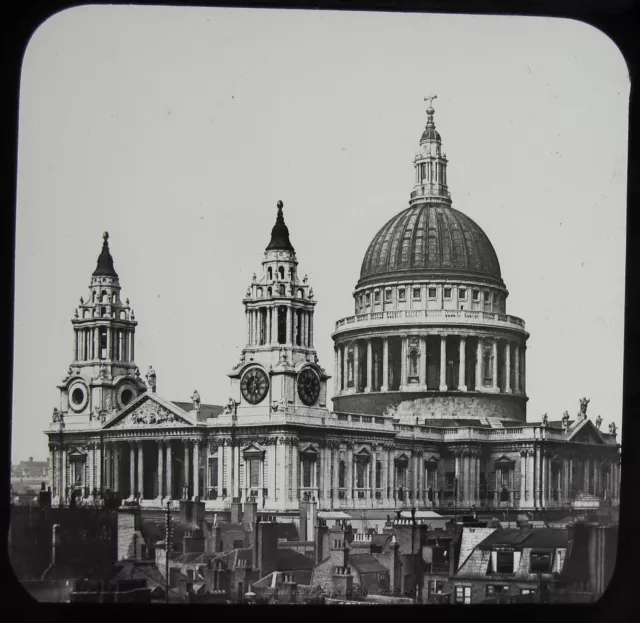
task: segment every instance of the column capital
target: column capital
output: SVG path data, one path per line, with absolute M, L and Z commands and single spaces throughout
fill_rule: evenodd
M 163 448 L 165 445 L 165 440 L 157 439 L 155 441 L 158 446 Z

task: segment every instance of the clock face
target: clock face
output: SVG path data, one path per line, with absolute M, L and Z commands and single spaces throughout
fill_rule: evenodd
M 259 368 L 252 368 L 243 376 L 241 383 L 241 391 L 244 398 L 249 403 L 254 405 L 260 403 L 265 397 L 269 388 L 269 381 L 267 376 L 264 371 Z
M 298 375 L 297 385 L 298 393 L 300 398 L 305 405 L 311 406 L 317 402 L 320 391 L 320 382 L 316 373 L 310 368 L 306 368 Z

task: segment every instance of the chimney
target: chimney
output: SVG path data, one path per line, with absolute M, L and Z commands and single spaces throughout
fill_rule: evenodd
M 308 507 L 309 503 L 306 499 L 299 501 L 299 537 L 300 541 L 305 541 L 309 540 L 307 532 L 307 519 L 309 512 Z
M 390 576 L 390 586 L 393 591 L 400 588 L 400 568 L 398 552 L 399 546 L 395 534 L 393 534 L 390 546 L 392 551 L 390 570 L 389 568 Z
M 254 570 L 259 571 L 259 577 L 261 578 L 276 570 L 277 547 L 278 539 L 276 522 L 272 521 L 268 522 L 262 521 L 258 521 L 255 525 L 253 564 Z
M 135 534 L 140 528 L 140 508 L 136 506 L 132 507 L 120 507 L 117 512 L 117 560 L 123 560 L 135 558 L 135 548 L 134 539 Z M 134 548 L 132 553 L 132 544 Z
M 328 554 L 328 530 L 325 520 L 318 518 L 314 542 L 315 540 L 315 565 L 320 564 L 324 559 L 326 554 Z
M 234 524 L 239 524 L 242 520 L 242 510 L 241 505 L 240 498 L 232 498 L 231 509 L 231 513 L 230 522 Z
M 179 522 L 184 526 L 189 526 L 191 522 L 191 506 L 192 502 L 186 499 L 181 499 L 179 503 L 180 504 L 179 517 Z

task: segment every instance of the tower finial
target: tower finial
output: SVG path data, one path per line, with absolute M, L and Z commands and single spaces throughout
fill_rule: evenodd
M 280 199 L 277 203 L 277 207 L 280 212 L 283 208 L 283 203 Z
M 107 242 L 109 238 L 109 233 L 105 231 L 103 234 L 103 238 L 105 242 Z
M 428 126 L 429 124 L 433 125 L 433 115 L 435 111 L 432 105 L 433 100 L 437 98 L 437 95 L 436 95 L 425 96 L 424 101 L 429 103 L 428 107 L 426 111 L 428 116 Z

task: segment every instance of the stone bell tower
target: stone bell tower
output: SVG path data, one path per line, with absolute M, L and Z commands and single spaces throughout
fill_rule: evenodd
M 106 231 L 103 235 L 103 246 L 90 282 L 87 300 L 82 297 L 72 320 L 74 331 L 73 359 L 67 375 L 59 387 L 61 393 L 60 408 L 63 420 L 71 416 L 74 422 L 81 423 L 104 420 L 127 405 L 146 390 L 134 360 L 135 328 L 137 324 L 128 299 L 121 301 L 121 288 L 109 247 L 109 237 Z
M 233 397 L 241 407 L 279 405 L 322 406 L 326 405 L 326 381 L 328 377 L 319 365 L 314 343 L 314 293 L 306 275 L 300 279 L 298 272 L 298 262 L 283 215 L 283 202 L 279 201 L 276 221 L 271 233 L 271 239 L 265 250 L 261 276 L 254 275 L 243 302 L 246 316 L 246 345 L 242 352 L 240 361 L 229 375 L 232 380 Z M 298 379 L 304 367 L 310 369 Z M 296 385 L 302 386 L 301 392 L 296 390 Z

